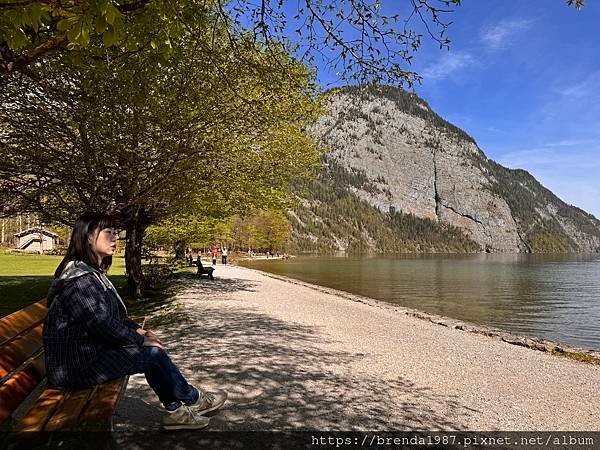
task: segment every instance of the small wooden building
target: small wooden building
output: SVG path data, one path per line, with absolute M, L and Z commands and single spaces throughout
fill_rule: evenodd
M 17 248 L 22 250 L 40 253 L 47 251 L 53 250 L 55 245 L 58 244 L 58 235 L 42 228 L 34 227 L 14 234 L 16 240 Z

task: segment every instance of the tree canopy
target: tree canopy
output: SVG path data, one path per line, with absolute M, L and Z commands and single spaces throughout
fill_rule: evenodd
M 190 245 L 197 248 L 215 245 L 232 249 L 243 249 L 252 248 L 257 250 L 282 251 L 287 250 L 287 246 L 291 236 L 291 224 L 281 209 L 264 209 L 249 209 L 227 218 L 217 218 L 191 212 L 176 215 L 165 219 L 156 225 L 149 226 L 145 241 L 147 246 L 153 248 L 161 247 L 175 251 L 176 256 L 183 257 L 186 246 Z
M 0 116 L 3 122 L 0 170 L 2 194 L 11 196 L 10 211 L 43 211 L 44 219 L 69 223 L 81 206 L 92 209 L 109 205 L 118 212 L 142 203 L 150 215 L 167 215 L 182 206 L 209 201 L 220 208 L 229 208 L 243 200 L 243 204 L 279 202 L 288 176 L 315 156 L 307 150 L 312 144 L 300 129 L 318 110 L 308 72 L 301 65 L 287 72 L 280 72 L 265 55 L 249 47 L 243 61 L 231 58 L 229 53 L 218 53 L 213 45 L 209 57 L 198 47 L 181 49 L 179 54 L 164 62 L 140 57 L 109 61 L 102 60 L 80 64 L 56 60 L 43 67 L 43 82 L 24 78 L 13 82 L 0 92 Z
M 228 30 L 231 47 L 235 48 L 239 36 L 245 35 L 261 46 L 284 45 L 287 52 L 308 63 L 316 58 L 323 59 L 344 79 L 375 80 L 412 83 L 418 76 L 407 68 L 425 33 L 444 47 L 450 43 L 446 34 L 452 7 L 460 5 L 461 0 L 405 0 L 394 5 L 394 13 L 384 14 L 381 0 L 305 0 L 298 2 L 279 0 L 238 0 L 234 1 L 218 0 L 91 0 L 84 2 L 69 0 L 58 2 L 43 0 L 0 0 L 0 73 L 7 74 L 22 72 L 37 77 L 38 63 L 54 53 L 83 52 L 101 57 L 108 48 L 116 48 L 125 55 L 150 49 L 165 55 L 171 54 L 174 41 L 186 33 L 206 32 L 224 27 Z M 204 12 L 205 20 L 200 26 L 195 18 L 199 10 Z M 582 5 L 584 0 L 568 0 L 568 4 Z
M 139 52 L 124 58 L 116 51 L 101 58 L 84 53 L 67 58 L 55 54 L 36 70 L 40 78 L 14 77 L 0 91 L 0 199 L 3 215 L 30 211 L 39 213 L 43 220 L 70 224 L 84 209 L 116 212 L 127 230 L 128 275 L 139 278 L 132 284 L 139 284 L 142 237 L 147 226 L 176 213 L 197 211 L 202 215 L 230 216 L 242 208 L 282 206 L 286 201 L 290 178 L 301 175 L 318 160 L 316 145 L 302 130 L 316 117 L 319 107 L 308 69 L 287 57 L 283 49 L 272 44 L 268 51 L 242 36 L 236 42 L 236 52 L 232 52 L 226 31 L 222 29 L 185 35 L 173 42 L 169 59 L 154 51 Z

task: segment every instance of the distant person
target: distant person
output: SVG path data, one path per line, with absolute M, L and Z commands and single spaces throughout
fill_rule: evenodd
M 222 259 L 222 264 L 225 265 L 227 264 L 227 261 L 228 251 L 226 247 L 225 246 L 222 250 L 222 255 L 221 253 Z
M 210 250 L 212 259 L 212 265 L 216 265 L 217 259 L 218 250 L 216 246 L 213 245 Z
M 187 250 L 187 254 L 188 266 L 193 266 L 193 252 L 191 248 L 188 248 Z
M 43 334 L 46 373 L 48 386 L 71 389 L 88 388 L 131 374 L 144 373 L 147 381 L 159 398 L 167 414 L 163 417 L 162 426 L 165 430 L 200 429 L 209 425 L 209 419 L 203 415 L 222 406 L 227 397 L 226 391 L 202 392 L 188 382 L 171 360 L 158 336 L 152 332 L 144 329 L 127 317 L 126 306 L 106 274 L 112 263 L 112 257 L 117 247 L 118 232 L 115 219 L 107 214 L 88 212 L 77 218 L 66 255 L 56 269 L 55 277 L 47 297 L 48 312 L 44 321 Z

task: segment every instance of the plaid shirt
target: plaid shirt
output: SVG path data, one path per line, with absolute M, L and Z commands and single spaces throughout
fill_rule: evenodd
M 127 313 L 124 305 L 114 290 L 107 286 L 99 272 L 94 271 L 69 279 L 59 279 L 55 280 L 48 296 L 49 310 L 44 322 L 43 334 L 45 354 L 46 372 L 49 386 L 70 388 L 89 387 L 129 374 L 134 363 L 142 351 L 143 337 L 135 331 L 140 326 L 126 317 Z

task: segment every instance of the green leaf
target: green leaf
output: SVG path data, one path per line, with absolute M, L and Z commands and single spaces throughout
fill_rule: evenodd
M 111 25 L 114 23 L 116 16 L 116 9 L 112 4 L 108 4 L 106 9 L 105 18 L 106 22 Z
M 8 37 L 7 42 L 11 49 L 19 49 L 24 47 L 29 44 L 29 40 L 25 34 L 21 29 L 18 29 Z
M 105 18 L 109 25 L 115 25 L 115 21 L 122 18 L 123 16 L 119 10 L 111 3 L 109 3 L 106 8 Z
M 138 45 L 136 41 L 132 39 L 129 39 L 127 43 L 127 49 L 132 52 L 136 51 L 138 49 Z
M 41 6 L 39 3 L 33 3 L 31 6 L 30 10 L 31 24 L 34 29 L 37 33 L 41 19 L 42 11 Z
M 102 36 L 104 45 L 107 47 L 114 45 L 115 41 L 115 37 L 113 31 L 109 29 L 109 30 L 105 32 Z
M 58 22 L 56 26 L 58 31 L 65 31 L 71 28 L 72 24 L 73 24 L 69 17 L 68 19 L 63 19 Z
M 101 34 L 105 32 L 108 27 L 108 25 L 105 19 L 102 15 L 97 15 L 95 19 L 95 28 L 97 33 Z
M 109 2 L 108 0 L 99 0 L 97 4 L 97 9 L 102 15 L 106 14 L 106 12 Z
M 89 26 L 85 25 L 81 28 L 80 40 L 80 44 L 85 47 L 89 44 Z
M 67 31 L 67 37 L 71 43 L 78 43 L 78 40 L 81 33 L 81 24 L 77 24 Z

